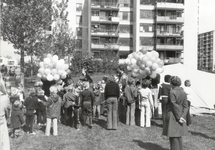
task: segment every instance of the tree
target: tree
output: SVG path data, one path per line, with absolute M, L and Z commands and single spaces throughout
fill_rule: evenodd
M 30 54 L 33 52 L 32 50 L 38 38 L 44 34 L 44 29 L 48 26 L 50 26 L 52 22 L 51 17 L 53 13 L 52 4 L 52 0 L 38 0 L 34 1 L 30 0 L 3 0 L 1 4 L 1 37 L 2 35 L 4 41 L 7 41 L 13 44 L 14 48 L 17 49 L 17 53 L 22 55 L 20 61 L 21 65 L 21 72 L 24 73 L 24 61 L 24 55 Z M 22 83 L 24 86 L 24 74 L 23 75 L 22 79 L 23 77 Z

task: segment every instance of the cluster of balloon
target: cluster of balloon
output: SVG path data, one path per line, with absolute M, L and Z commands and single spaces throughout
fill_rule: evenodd
M 37 76 L 42 79 L 45 80 L 51 81 L 55 80 L 59 84 L 63 82 L 62 79 L 65 79 L 70 71 L 69 69 L 69 65 L 65 63 L 64 59 L 59 59 L 57 55 L 53 55 L 53 57 L 51 54 L 47 54 L 47 56 L 48 57 L 44 58 L 43 62 L 40 62 L 39 64 L 40 68 L 39 68 Z
M 124 61 L 123 63 L 127 65 L 127 69 L 132 72 L 132 76 L 137 78 L 142 79 L 148 76 L 152 77 L 150 78 L 155 78 L 156 76 L 156 74 L 161 74 L 163 71 L 164 62 L 159 57 L 159 53 L 154 50 L 150 51 L 144 50 L 143 49 L 138 52 L 134 52 L 128 55 L 128 56 Z

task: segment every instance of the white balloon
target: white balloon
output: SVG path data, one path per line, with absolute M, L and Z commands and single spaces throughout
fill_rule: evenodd
M 52 59 L 52 54 L 48 53 L 50 54 L 47 54 L 47 58 Z
M 45 69 L 43 68 L 39 68 L 38 72 L 42 74 L 44 74 Z
M 53 75 L 49 74 L 48 74 L 46 78 L 47 78 L 48 81 L 52 81 L 54 79 Z
M 62 75 L 64 71 L 60 69 L 59 71 L 58 69 L 58 75 Z
M 128 59 L 132 59 L 133 58 L 133 54 L 132 53 L 128 55 Z
M 37 77 L 42 78 L 42 76 L 39 72 L 37 75 Z
M 134 58 L 132 58 L 131 61 L 132 65 L 136 64 L 137 60 Z
M 54 75 L 58 73 L 58 70 L 56 69 L 52 69 L 51 71 L 52 75 Z
M 47 75 L 51 73 L 51 71 L 48 67 L 47 69 L 45 69 L 44 73 Z
M 39 65 L 41 68 L 44 68 L 44 62 L 40 62 Z
M 60 79 L 60 76 L 57 74 L 54 75 L 54 80 L 56 81 Z
M 48 64 L 52 61 L 48 58 L 44 58 L 44 63 L 46 64 Z
M 58 60 L 59 59 L 57 55 L 55 55 L 52 57 L 52 61 L 56 63 Z

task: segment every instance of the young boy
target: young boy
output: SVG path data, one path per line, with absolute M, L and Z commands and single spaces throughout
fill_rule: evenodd
M 24 104 L 26 108 L 26 123 L 27 133 L 34 134 L 35 134 L 37 133 L 33 132 L 33 128 L 34 118 L 37 108 L 38 104 L 38 98 L 36 96 L 36 90 L 34 88 L 30 88 L 28 91 L 29 95 L 24 102 Z
M 84 84 L 84 89 L 80 94 L 80 100 L 82 104 L 82 108 L 84 120 L 84 125 L 86 125 L 86 120 L 89 119 L 89 127 L 91 130 L 92 126 L 92 108 L 94 100 L 94 96 L 92 91 L 89 90 L 89 84 Z
M 94 100 L 93 111 L 93 117 L 96 118 L 97 117 L 99 120 L 100 116 L 100 111 L 101 97 L 100 85 L 98 83 L 97 86 L 95 88 L 93 94 L 94 92 L 95 102 Z M 97 112 L 97 116 L 96 117 L 96 112 Z
M 70 86 L 65 87 L 66 91 L 66 94 L 64 94 L 63 99 L 63 104 L 64 114 L 65 124 L 71 126 L 73 125 L 72 117 L 74 114 L 73 115 L 74 111 L 74 107 L 76 96 L 74 93 L 74 87 L 72 85 L 68 85 Z
M 61 105 L 62 101 L 60 96 L 57 94 L 58 92 L 57 88 L 59 88 L 55 85 L 54 85 L 50 87 L 50 96 L 47 101 L 48 102 L 45 102 L 41 100 L 38 101 L 42 103 L 47 107 L 47 119 L 45 135 L 48 136 L 50 135 L 51 124 L 53 121 L 53 135 L 56 136 L 58 135 L 57 124 L 57 122 L 61 112 Z
M 186 118 L 187 126 L 189 126 L 192 122 L 191 121 L 190 108 L 192 96 L 191 81 L 189 80 L 185 80 L 184 85 L 186 87 L 183 88 L 186 94 L 187 94 L 188 108 L 189 108 L 188 111 Z

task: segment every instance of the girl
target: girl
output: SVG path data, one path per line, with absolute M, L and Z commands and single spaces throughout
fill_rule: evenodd
M 151 126 L 151 122 L 150 120 L 151 116 L 153 113 L 153 102 L 152 93 L 150 89 L 148 88 L 149 84 L 149 81 L 147 80 L 143 80 L 142 83 L 142 87 L 139 91 L 140 95 L 140 98 L 141 96 L 139 106 L 141 111 L 140 124 L 141 127 L 149 127 Z M 145 117 L 146 114 L 146 119 Z

